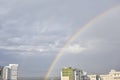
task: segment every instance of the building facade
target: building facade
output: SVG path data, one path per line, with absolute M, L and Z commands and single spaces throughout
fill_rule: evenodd
M 108 74 L 104 74 L 100 75 L 101 79 L 102 80 L 120 80 L 120 71 L 111 70 Z
M 108 74 L 95 75 L 88 75 L 89 79 L 90 80 L 120 80 L 120 71 L 111 70 Z
M 61 76 L 61 80 L 73 80 L 73 76 L 74 78 L 73 74 L 73 70 L 70 66 L 69 68 L 62 68 Z
M 100 76 L 95 74 L 93 75 L 88 75 L 89 80 L 101 80 Z
M 17 80 L 18 72 L 18 64 L 9 64 L 10 72 L 10 80 Z
M 3 72 L 3 66 L 0 66 L 0 80 L 2 80 Z
M 2 79 L 5 80 L 10 80 L 10 71 L 9 66 L 4 66 L 3 70 L 3 74 Z
M 2 70 L 1 77 L 1 79 L 0 80 L 17 80 L 18 74 L 18 64 L 9 64 L 9 66 L 4 66 Z

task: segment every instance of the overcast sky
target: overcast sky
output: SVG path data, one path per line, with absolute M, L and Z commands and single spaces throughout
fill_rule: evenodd
M 106 73 L 111 69 L 113 69 L 120 70 L 120 14 L 120 0 L 0 0 L 0 65 L 7 65 L 10 63 L 16 63 L 20 65 L 19 68 L 19 75 L 22 76 L 43 76 L 46 74 L 47 70 L 54 58 L 65 43 L 69 37 L 79 29 L 83 27 L 81 26 L 89 22 L 89 21 L 93 19 L 98 15 L 100 15 L 105 12 L 107 13 L 102 17 L 100 19 L 96 19 L 88 28 L 81 32 L 77 38 L 68 46 L 62 54 L 62 55 L 54 67 L 54 69 L 51 75 L 57 75 L 57 77 L 60 73 L 61 68 L 65 66 L 82 69 L 89 73 Z

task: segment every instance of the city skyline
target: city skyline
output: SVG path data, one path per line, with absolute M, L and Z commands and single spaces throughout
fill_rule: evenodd
M 113 69 L 108 72 L 109 73 L 99 74 L 88 74 L 83 70 L 78 69 L 70 67 L 63 67 L 61 70 L 61 79 L 59 80 L 120 80 L 120 71 L 113 70 Z
M 49 0 L 23 0 L 25 1 L 17 0 L 0 0 L 0 65 L 4 66 L 10 63 L 20 64 L 19 72 L 20 76 L 45 76 L 49 69 L 51 64 L 61 50 L 63 48 L 64 49 L 59 57 L 57 58 L 52 70 L 49 76 L 59 76 L 59 72 L 63 66 L 69 66 L 74 67 L 85 70 L 89 73 L 106 73 L 111 69 L 120 70 L 120 65 L 119 61 L 120 51 L 119 49 L 120 45 L 120 18 L 120 0 L 102 0 L 98 1 L 92 0 L 93 1 L 87 0 Z M 63 47 L 75 32 L 76 34 L 79 29 L 80 31 L 77 35 L 66 47 Z M 87 24 L 87 28 L 83 29 L 83 26 Z

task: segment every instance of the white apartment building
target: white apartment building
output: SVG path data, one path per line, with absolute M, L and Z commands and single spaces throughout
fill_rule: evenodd
M 109 73 L 110 74 L 104 74 L 100 75 L 101 79 L 102 80 L 120 80 L 120 71 L 111 70 Z
M 9 80 L 10 78 L 10 71 L 9 66 L 5 66 L 3 69 L 3 80 Z
M 18 64 L 9 64 L 9 66 L 4 66 L 3 71 L 3 78 L 2 76 L 3 80 L 17 80 L 18 74 Z
M 95 74 L 93 75 L 87 75 L 89 79 L 90 80 L 101 80 L 100 76 Z
M 18 64 L 9 64 L 10 70 L 10 77 L 11 75 L 10 79 L 13 80 L 17 80 L 18 72 Z
M 88 75 L 89 79 L 92 80 L 96 80 L 96 75 Z

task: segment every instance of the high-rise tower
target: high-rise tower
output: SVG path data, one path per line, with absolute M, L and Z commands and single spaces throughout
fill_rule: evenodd
M 18 64 L 9 64 L 10 70 L 10 79 L 13 80 L 17 80 L 18 72 Z
M 18 64 L 9 64 L 9 66 L 4 66 L 2 74 L 2 79 L 5 80 L 17 80 L 18 74 Z

